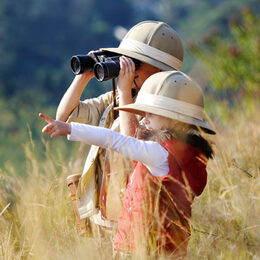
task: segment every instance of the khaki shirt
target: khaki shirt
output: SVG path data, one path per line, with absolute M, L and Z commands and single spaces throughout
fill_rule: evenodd
M 106 150 L 93 145 L 92 145 L 87 157 L 82 175 L 79 182 L 77 193 L 77 203 L 81 219 L 90 217 L 98 213 L 100 208 L 101 210 L 102 219 L 117 221 L 122 205 L 128 177 L 132 169 L 132 162 L 117 153 L 110 150 Z M 76 122 L 105 127 L 119 132 L 119 117 L 114 121 L 113 96 L 112 92 L 108 92 L 98 97 L 83 101 L 74 109 L 67 122 Z M 107 225 L 104 221 L 101 225 Z

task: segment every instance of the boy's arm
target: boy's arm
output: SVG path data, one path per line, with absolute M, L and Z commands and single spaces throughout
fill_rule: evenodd
M 56 119 L 65 122 L 68 118 L 71 113 L 79 104 L 80 98 L 85 87 L 88 83 L 90 79 L 94 77 L 94 73 L 92 72 L 87 72 L 87 73 L 76 75 L 70 86 L 66 92 L 61 100 L 56 113 Z
M 127 105 L 128 104 L 133 103 L 132 96 L 132 88 L 135 75 L 135 66 L 134 62 L 130 59 L 123 56 L 121 56 L 120 59 L 120 72 L 117 83 L 117 87 L 119 95 L 119 106 Z M 120 128 L 120 132 L 124 135 L 130 136 L 134 136 L 135 134 L 138 123 L 137 119 L 135 115 L 135 114 L 123 111 L 119 111 Z

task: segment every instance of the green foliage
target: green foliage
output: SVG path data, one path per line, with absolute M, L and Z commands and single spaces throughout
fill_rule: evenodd
M 193 67 L 196 62 L 193 57 L 188 48 L 191 41 L 200 41 L 203 37 L 203 35 L 213 28 L 219 26 L 223 32 L 227 32 L 229 16 L 230 17 L 240 12 L 239 11 L 245 4 L 250 6 L 259 12 L 259 0 L 239 0 L 241 1 L 233 0 L 195 0 L 174 0 L 176 1 L 158 0 L 155 5 L 154 11 L 158 17 L 169 24 L 176 29 L 183 39 L 185 46 L 185 52 L 183 70 L 185 72 L 189 72 Z
M 229 29 L 230 34 L 224 38 L 222 34 L 221 36 L 219 29 L 215 29 L 209 34 L 204 37 L 203 42 L 196 45 L 190 45 L 190 50 L 197 58 L 201 59 L 208 73 L 213 89 L 217 90 L 221 97 L 225 96 L 233 103 L 239 102 L 244 98 L 259 98 L 260 92 L 259 81 L 260 83 L 260 68 L 259 64 L 260 54 L 260 19 L 247 8 L 243 8 L 242 16 L 230 20 Z
M 0 84 L 1 90 L 4 95 L 15 95 L 17 90 L 22 89 L 35 89 L 48 93 L 51 103 L 57 103 L 65 91 L 71 80 L 73 75 L 70 69 L 70 57 L 75 54 L 86 53 L 91 50 L 103 47 L 108 47 L 117 45 L 116 40 L 113 35 L 113 28 L 117 25 L 127 26 L 132 24 L 132 12 L 131 5 L 124 1 L 119 1 L 114 0 L 110 1 L 108 5 L 101 1 L 96 1 L 90 0 L 86 1 L 40 0 L 36 1 L 28 0 L 24 0 L 11 2 L 7 0 L 0 1 L 0 54 L 2 58 L 0 60 Z
M 157 12 L 162 19 L 166 21 L 170 24 L 175 28 L 177 27 L 186 41 L 192 40 L 197 40 L 201 38 L 206 31 L 213 27 L 217 25 L 221 26 L 224 30 L 228 22 L 228 17 L 239 12 L 239 9 L 246 5 L 250 5 L 255 6 L 259 5 L 259 0 L 239 0 L 241 1 L 233 0 L 209 0 L 211 1 L 199 0 L 194 1 L 192 0 L 181 0 L 169 1 L 161 0 L 157 2 L 158 7 Z
M 25 148 L 28 144 L 40 158 L 46 149 L 41 142 L 44 140 L 50 142 L 49 136 L 41 134 L 41 130 L 45 124 L 38 116 L 38 112 L 43 112 L 51 117 L 55 117 L 56 106 L 51 106 L 47 101 L 47 96 L 42 93 L 40 97 L 36 90 L 32 91 L 27 90 L 15 96 L 11 97 L 6 101 L 4 98 L 0 97 L 0 109 L 2 112 L 0 115 L 1 126 L 0 124 L 0 141 L 1 145 L 0 154 L 0 168 L 3 169 L 11 168 L 19 173 L 20 175 L 25 176 L 26 168 L 27 168 L 25 154 Z M 66 138 L 60 137 L 51 141 L 52 145 L 51 153 L 55 156 L 61 151 L 64 157 L 70 157 L 73 149 L 78 145 L 75 143 L 68 143 Z

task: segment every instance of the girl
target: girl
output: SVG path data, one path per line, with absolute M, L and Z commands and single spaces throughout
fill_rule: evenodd
M 191 206 L 195 197 L 201 194 L 206 184 L 207 178 L 206 165 L 208 159 L 212 157 L 213 153 L 210 143 L 206 140 L 204 132 L 211 134 L 215 134 L 214 130 L 203 121 L 204 106 L 203 93 L 198 85 L 182 72 L 170 71 L 156 73 L 147 79 L 139 92 L 135 103 L 118 107 L 118 110 L 134 113 L 144 117 L 143 126 L 137 129 L 137 138 L 122 135 L 108 129 L 75 123 L 70 124 L 50 119 L 42 114 L 39 115 L 48 123 L 41 132 L 48 133 L 52 138 L 58 135 L 68 135 L 68 140 L 80 141 L 106 148 L 110 148 L 134 160 L 135 166 L 129 178 L 123 205 L 118 222 L 117 231 L 114 241 L 114 250 L 126 254 L 137 254 L 143 251 L 151 256 L 178 257 L 185 257 L 190 234 Z

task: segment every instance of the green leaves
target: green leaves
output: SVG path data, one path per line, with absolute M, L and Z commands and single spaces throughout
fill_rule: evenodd
M 242 9 L 242 13 L 235 21 L 231 20 L 229 27 L 229 33 L 227 37 L 213 31 L 205 37 L 203 43 L 195 46 L 191 46 L 190 50 L 197 58 L 201 59 L 207 72 L 208 72 L 213 89 L 227 93 L 227 97 L 233 102 L 237 99 L 246 97 L 255 98 L 259 97 L 260 68 L 259 64 L 260 56 L 260 19 L 249 9 Z

